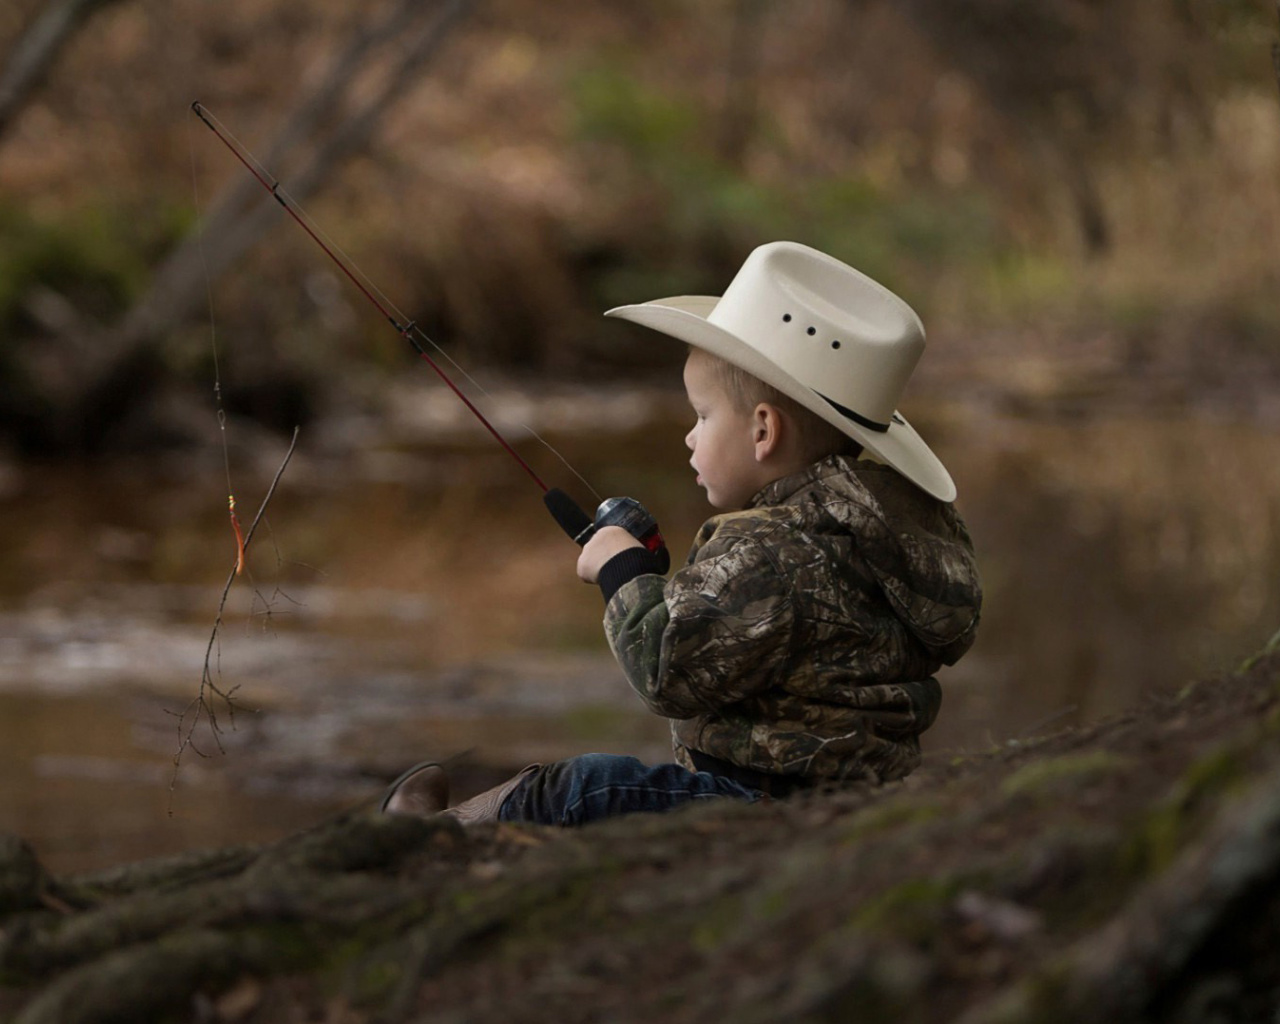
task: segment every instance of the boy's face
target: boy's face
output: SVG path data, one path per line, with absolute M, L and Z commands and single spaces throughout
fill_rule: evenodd
M 753 414 L 737 409 L 717 376 L 714 359 L 696 348 L 690 351 L 684 370 L 684 380 L 687 396 L 698 420 L 684 440 L 692 453 L 690 463 L 698 474 L 697 483 L 706 489 L 708 500 L 713 507 L 723 510 L 740 510 L 769 481 L 763 478 L 762 469 L 755 457 Z

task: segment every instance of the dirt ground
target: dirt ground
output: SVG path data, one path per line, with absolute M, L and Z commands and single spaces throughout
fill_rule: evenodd
M 1280 905 L 1280 650 L 1272 649 L 1230 674 L 1206 679 L 1093 726 L 926 765 L 904 784 L 818 793 L 763 805 L 715 804 L 663 816 L 639 816 L 572 831 L 509 825 L 476 828 L 353 812 L 272 846 L 212 851 L 132 865 L 94 876 L 47 878 L 30 848 L 10 837 L 0 857 L 0 1014 L 16 1022 L 164 1019 L 211 1021 L 962 1021 L 1272 1021 L 1280 1001 L 1280 970 L 1274 957 Z

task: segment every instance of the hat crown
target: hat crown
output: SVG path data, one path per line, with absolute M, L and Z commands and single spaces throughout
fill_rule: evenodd
M 801 384 L 875 424 L 889 424 L 906 385 L 925 347 L 923 326 L 913 310 L 897 296 L 857 270 L 814 249 L 792 242 L 773 242 L 753 250 L 706 320 L 741 339 Z

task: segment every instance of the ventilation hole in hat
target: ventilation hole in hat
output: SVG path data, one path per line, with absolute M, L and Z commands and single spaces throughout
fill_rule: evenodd
M 816 328 L 811 326 L 812 327 L 807 328 L 807 334 L 811 336 L 816 335 Z
M 785 313 L 782 317 L 783 322 L 790 322 L 792 319 L 792 315 L 789 313 Z
M 839 340 L 832 340 L 831 345 L 832 349 L 838 349 L 842 346 Z

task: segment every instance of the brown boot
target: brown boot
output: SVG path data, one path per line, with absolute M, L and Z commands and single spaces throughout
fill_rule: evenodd
M 435 763 L 424 763 L 409 770 L 393 783 L 383 801 L 381 809 L 386 813 L 415 815 L 422 817 L 444 814 L 455 817 L 463 826 L 497 821 L 502 804 L 521 781 L 542 765 L 536 764 L 527 766 L 514 776 L 495 787 L 474 796 L 453 807 L 448 807 L 448 777 L 443 768 Z
M 436 762 L 424 762 L 410 768 L 395 780 L 385 794 L 379 810 L 385 813 L 428 817 L 447 809 L 449 797 L 449 781 L 445 769 Z
M 464 825 L 470 825 L 497 821 L 499 812 L 503 803 L 521 781 L 542 766 L 538 763 L 527 766 L 514 776 L 495 787 L 479 794 L 443 812 L 454 817 Z

